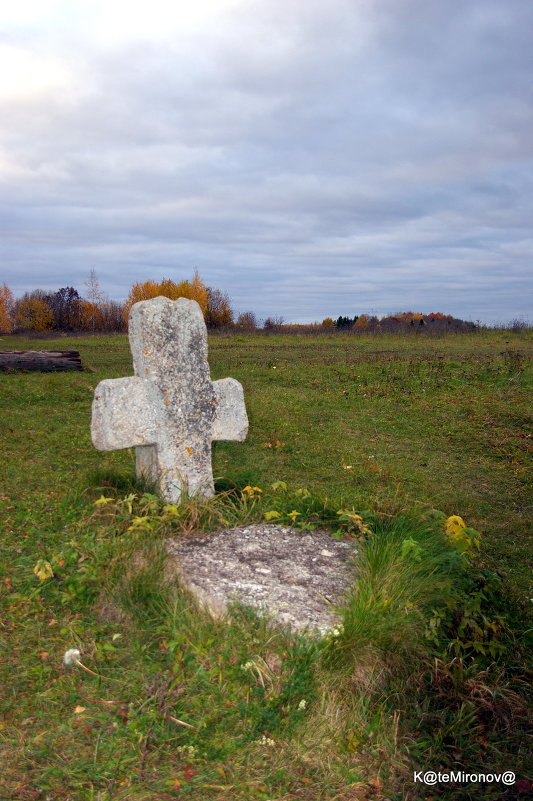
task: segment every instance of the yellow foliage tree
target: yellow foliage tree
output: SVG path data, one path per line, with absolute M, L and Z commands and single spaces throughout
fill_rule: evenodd
M 354 324 L 354 329 L 360 330 L 364 330 L 368 328 L 370 323 L 368 316 L 365 314 L 361 314 L 358 318 Z
M 104 329 L 104 319 L 102 306 L 98 303 L 85 300 L 82 300 L 80 306 L 79 317 L 81 329 L 85 331 L 98 331 Z
M 43 299 L 31 295 L 27 293 L 22 299 L 18 300 L 15 306 L 15 319 L 16 323 L 20 328 L 41 331 L 49 330 L 52 326 L 53 320 L 53 315 L 52 311 L 48 305 Z
M 420 320 L 423 320 L 423 313 L 417 313 L 410 311 L 407 312 L 400 313 L 396 315 L 396 318 L 408 324 L 412 324 L 420 322 Z
M 196 300 L 199 304 L 204 314 L 206 313 L 209 300 L 209 293 L 207 288 L 201 279 L 197 271 L 196 270 L 191 285 L 191 299 Z
M 0 285 L 0 333 L 9 333 L 13 330 L 14 310 L 14 306 L 15 304 L 13 295 L 8 286 L 4 283 L 3 285 Z
M 132 287 L 125 303 L 125 313 L 129 313 L 129 310 L 134 303 L 156 297 L 161 294 L 160 288 L 161 284 L 151 280 L 141 283 L 137 281 Z
M 124 314 L 127 319 L 132 305 L 137 302 L 154 298 L 159 296 L 163 296 L 173 300 L 182 297 L 194 300 L 199 304 L 205 317 L 208 308 L 209 292 L 196 270 L 194 274 L 192 281 L 183 281 L 176 283 L 170 279 L 164 279 L 160 282 L 150 280 L 143 282 L 138 282 L 134 284 L 129 294 L 124 306 Z

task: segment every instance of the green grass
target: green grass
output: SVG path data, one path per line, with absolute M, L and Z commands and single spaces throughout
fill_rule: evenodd
M 86 373 L 0 373 L 2 464 L 0 491 L 3 554 L 0 577 L 2 591 L 0 739 L 4 768 L 0 783 L 0 798 L 13 799 L 264 799 L 425 798 L 425 788 L 411 785 L 412 768 L 457 765 L 523 770 L 525 631 L 530 599 L 531 397 L 531 334 L 505 331 L 442 338 L 325 336 L 212 336 L 209 358 L 213 380 L 230 375 L 243 383 L 251 430 L 246 443 L 215 443 L 213 461 L 218 488 L 237 489 L 206 505 L 192 503 L 177 520 L 166 518 L 159 504 L 135 485 L 133 452 L 102 453 L 92 447 L 89 433 L 91 396 L 98 380 L 132 374 L 126 336 L 85 337 L 35 341 L 3 336 L 2 349 L 71 348 L 80 350 Z M 212 622 L 166 579 L 160 542 L 169 533 L 217 527 L 222 517 L 232 522 L 260 519 L 266 511 L 277 511 L 284 523 L 295 510 L 302 525 L 324 524 L 361 540 L 359 579 L 338 637 L 321 642 L 297 638 L 270 626 L 245 609 L 235 609 L 230 625 Z M 461 516 L 481 534 L 481 551 L 470 566 L 450 548 L 430 508 Z M 62 667 L 63 652 L 77 646 L 92 673 Z M 359 512 L 373 533 L 367 536 L 336 513 L 340 508 Z M 32 571 L 39 560 L 50 564 L 55 576 L 41 582 Z M 264 488 L 263 498 L 241 499 L 240 490 L 247 484 Z M 454 789 L 449 798 L 480 798 L 483 791 Z M 101 493 L 118 501 L 94 507 Z M 137 530 L 127 532 L 135 515 L 145 521 Z M 498 799 L 501 788 L 488 788 L 484 797 Z

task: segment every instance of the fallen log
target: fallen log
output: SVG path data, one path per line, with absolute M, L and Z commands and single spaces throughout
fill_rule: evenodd
M 70 350 L 68 351 L 0 351 L 0 371 L 11 370 L 18 370 L 41 371 L 47 372 L 54 371 L 79 370 L 83 370 L 79 351 Z

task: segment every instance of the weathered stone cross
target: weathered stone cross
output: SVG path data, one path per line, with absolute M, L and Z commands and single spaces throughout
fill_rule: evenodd
M 129 319 L 129 337 L 135 373 L 134 377 L 103 380 L 97 385 L 93 402 L 91 431 L 93 444 L 100 450 L 114 450 L 135 446 L 137 474 L 157 485 L 163 497 L 171 502 L 179 502 L 182 494 L 212 496 L 214 491 L 211 457 L 211 441 L 216 440 L 244 440 L 249 429 L 241 383 L 231 378 L 211 382 L 207 357 L 207 332 L 200 306 L 194 301 L 183 298 L 174 301 L 161 297 L 133 304 Z

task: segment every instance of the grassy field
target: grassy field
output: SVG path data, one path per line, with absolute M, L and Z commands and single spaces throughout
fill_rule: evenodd
M 77 373 L 14 373 L 0 375 L 2 464 L 0 490 L 3 556 L 1 566 L 1 799 L 191 799 L 334 800 L 430 797 L 430 789 L 412 782 L 413 768 L 509 769 L 525 779 L 524 708 L 527 618 L 530 609 L 531 431 L 532 334 L 494 331 L 436 339 L 409 337 L 235 335 L 210 337 L 211 378 L 231 376 L 242 382 L 251 426 L 246 443 L 215 443 L 212 462 L 221 496 L 210 504 L 191 504 L 173 513 L 135 484 L 133 452 L 98 453 L 89 442 L 90 404 L 98 380 L 132 374 L 127 337 L 111 336 L 30 340 L 3 336 L 1 349 L 79 349 L 86 371 Z M 341 536 L 357 536 L 363 553 L 361 584 L 369 593 L 353 599 L 337 643 L 295 638 L 236 608 L 230 624 L 214 624 L 166 581 L 161 544 L 165 536 L 233 521 L 261 519 L 267 511 L 277 511 L 284 523 L 295 510 L 301 525 L 327 524 Z M 434 509 L 460 517 L 481 534 L 480 552 L 459 564 L 442 545 Z M 438 798 L 516 798 L 520 788 L 485 787 L 439 788 Z M 63 667 L 62 658 L 68 648 L 78 648 L 88 669 Z M 347 515 L 336 516 L 341 508 L 361 515 L 372 536 Z M 264 490 L 251 499 L 241 494 L 247 484 Z

